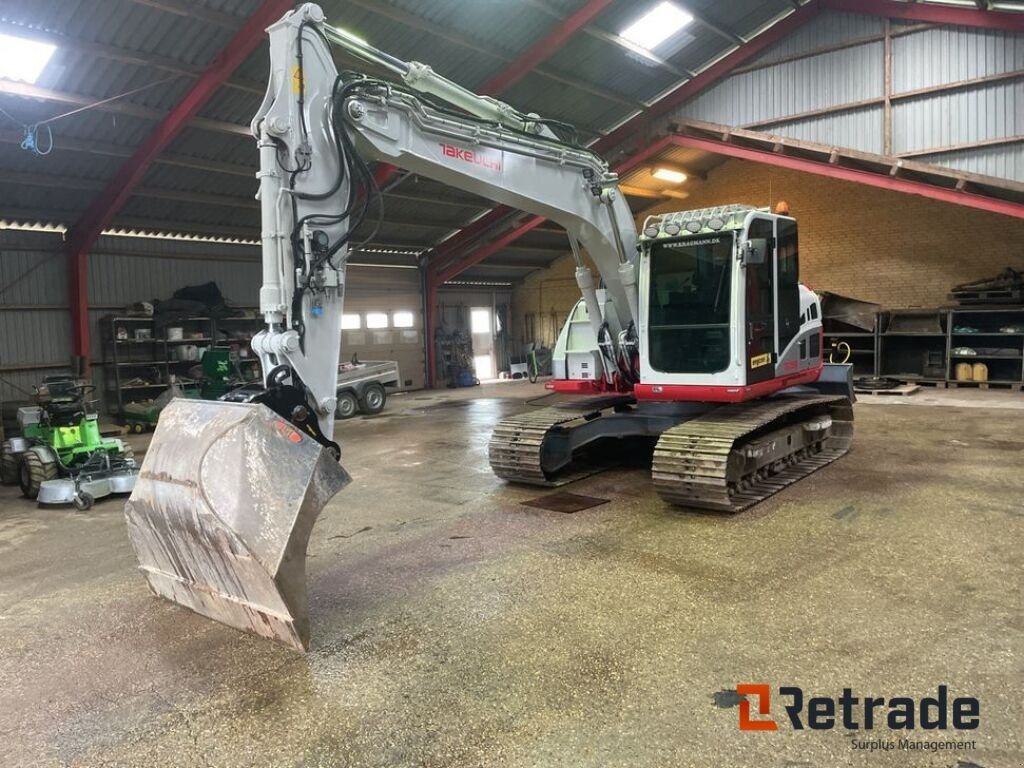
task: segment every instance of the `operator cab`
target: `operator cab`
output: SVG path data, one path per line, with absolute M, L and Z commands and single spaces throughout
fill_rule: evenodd
M 640 381 L 633 390 L 639 400 L 737 402 L 762 397 L 790 386 L 817 381 L 822 367 L 820 306 L 815 295 L 799 283 L 797 224 L 793 218 L 744 205 L 731 205 L 648 217 L 641 234 L 639 264 L 639 309 Z

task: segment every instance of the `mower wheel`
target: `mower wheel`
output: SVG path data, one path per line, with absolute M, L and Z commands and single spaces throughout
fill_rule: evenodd
M 22 455 L 19 467 L 19 484 L 24 496 L 34 500 L 38 495 L 42 482 L 56 478 L 58 474 L 58 467 L 56 457 L 50 448 L 38 445 L 32 447 Z
M 7 485 L 12 485 L 18 482 L 19 476 L 18 465 L 19 459 L 12 449 L 11 441 L 5 441 L 0 450 L 0 484 Z
M 73 500 L 74 506 L 80 511 L 87 511 L 94 505 L 95 501 L 94 497 L 88 493 L 83 491 L 77 494 L 76 494 Z
M 381 384 L 375 382 L 367 384 L 363 391 L 362 402 L 362 406 L 363 412 L 369 415 L 374 415 L 379 413 L 384 409 L 386 402 L 386 390 Z

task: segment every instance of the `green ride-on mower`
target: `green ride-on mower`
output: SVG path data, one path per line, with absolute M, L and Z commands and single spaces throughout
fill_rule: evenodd
M 0 454 L 0 479 L 5 484 L 19 484 L 24 496 L 44 505 L 73 504 L 81 510 L 89 509 L 96 499 L 112 494 L 128 494 L 133 490 L 138 471 L 131 448 L 118 439 L 101 437 L 97 415 L 85 398 L 96 387 L 86 384 L 80 384 L 65 376 L 46 377 L 42 384 L 35 388 L 35 406 L 18 408 L 18 419 L 21 435 L 4 441 Z

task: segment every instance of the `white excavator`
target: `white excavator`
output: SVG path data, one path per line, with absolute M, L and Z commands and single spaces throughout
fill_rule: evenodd
M 649 451 L 656 491 L 672 504 L 730 512 L 743 509 L 844 454 L 852 441 L 852 392 L 849 366 L 824 365 L 819 301 L 798 279 L 797 223 L 790 216 L 741 205 L 650 216 L 638 232 L 631 212 L 604 160 L 573 141 L 569 127 L 468 91 L 421 64 L 401 61 L 326 23 L 320 7 L 307 2 L 269 28 L 271 72 L 266 95 L 251 125 L 258 147 L 263 281 L 259 299 L 266 326 L 251 343 L 262 364 L 264 384 L 231 392 L 220 401 L 175 400 L 164 410 L 126 509 L 130 539 L 153 592 L 221 622 L 304 649 L 309 639 L 305 578 L 306 547 L 315 519 L 328 500 L 349 482 L 333 435 L 347 260 L 353 231 L 382 203 L 368 162 L 380 161 L 559 223 L 567 232 L 582 296 L 559 335 L 551 385 L 561 403 L 506 419 L 496 426 L 488 454 L 495 474 L 510 481 L 549 487 L 606 467 L 609 451 Z M 387 78 L 336 70 L 333 45 Z M 595 280 L 582 252 L 595 264 L 601 281 Z

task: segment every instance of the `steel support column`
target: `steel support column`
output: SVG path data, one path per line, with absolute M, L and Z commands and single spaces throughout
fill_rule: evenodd
M 425 317 L 426 377 L 425 387 L 433 388 L 437 380 L 436 362 L 436 351 L 435 334 L 437 326 L 437 316 L 438 284 L 434 275 L 428 271 L 424 282 L 425 286 Z

